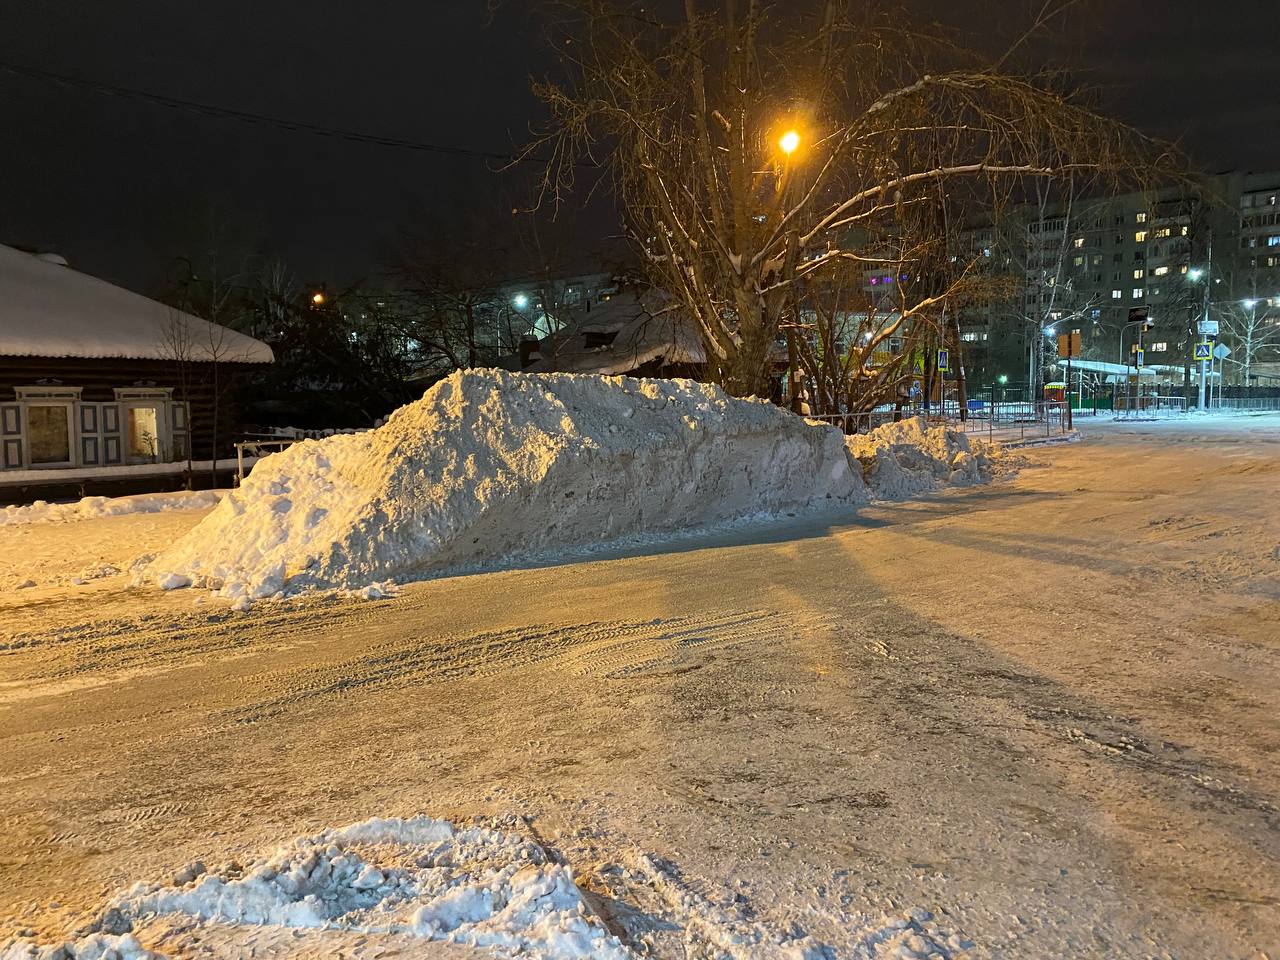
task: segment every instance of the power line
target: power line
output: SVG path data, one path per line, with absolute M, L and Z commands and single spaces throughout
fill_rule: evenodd
M 16 75 L 94 91 L 100 94 L 139 101 L 209 117 L 234 120 L 248 124 L 267 125 L 293 132 L 301 132 L 354 142 L 451 156 L 500 161 L 504 163 L 538 161 L 538 157 L 499 153 L 370 134 L 301 121 L 269 116 L 201 103 L 83 78 L 70 76 L 0 61 L 0 70 Z

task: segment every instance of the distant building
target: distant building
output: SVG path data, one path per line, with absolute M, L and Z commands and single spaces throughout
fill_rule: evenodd
M 1221 338 L 1238 353 L 1237 334 L 1226 322 L 1241 313 L 1241 304 L 1253 303 L 1264 311 L 1260 325 L 1280 322 L 1280 173 L 1225 173 L 1206 178 L 1195 188 L 1179 187 L 1100 198 L 1077 198 L 1073 204 L 1041 208 L 1025 205 L 1011 209 L 997 228 L 976 224 L 961 237 L 957 246 L 991 262 L 986 273 L 1013 281 L 1013 295 L 962 307 L 962 338 L 975 382 L 992 383 L 1000 375 L 1024 383 L 1032 377 L 1040 338 L 1046 346 L 1046 367 L 1053 362 L 1055 334 L 1080 329 L 1086 359 L 1118 365 L 1129 364 L 1137 338 L 1130 311 L 1145 311 L 1155 325 L 1144 337 L 1144 363 L 1164 368 L 1163 378 L 1180 386 L 1184 370 L 1198 375 L 1192 358 L 1208 287 L 1209 317 L 1223 320 Z M 1264 373 L 1280 364 L 1279 335 L 1255 351 L 1255 369 Z M 1243 379 L 1243 372 L 1228 364 L 1226 380 Z
M 214 435 L 229 446 L 229 424 L 215 424 L 215 417 L 227 415 L 226 390 L 237 368 L 273 362 L 272 350 L 262 342 L 71 269 L 62 258 L 0 246 L 0 497 L 22 498 L 22 491 L 52 484 L 176 473 L 170 465 L 191 456 L 205 460 L 213 455 Z

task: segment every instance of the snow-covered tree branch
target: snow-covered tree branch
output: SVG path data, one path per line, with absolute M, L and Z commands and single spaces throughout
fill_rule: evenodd
M 610 180 L 620 200 L 629 232 L 643 249 L 651 279 L 697 319 L 712 359 L 711 377 L 738 394 L 767 392 L 773 345 L 802 297 L 857 263 L 911 288 L 927 285 L 920 263 L 939 256 L 964 207 L 997 207 L 1032 180 L 1130 176 L 1138 164 L 1147 172 L 1173 167 L 1172 153 L 1123 125 L 1102 117 L 1046 81 L 1017 75 L 957 48 L 947 37 L 913 29 L 898 11 L 830 2 L 769 7 L 751 0 L 726 0 L 714 8 L 688 0 L 679 22 L 663 22 L 649 8 L 623 0 L 567 0 L 553 26 L 567 76 L 535 85 L 554 121 L 528 149 L 550 158 L 541 181 L 540 203 L 559 204 L 573 191 L 585 164 Z M 907 300 L 924 301 L 938 291 L 908 289 Z M 935 322 L 945 302 L 929 313 Z

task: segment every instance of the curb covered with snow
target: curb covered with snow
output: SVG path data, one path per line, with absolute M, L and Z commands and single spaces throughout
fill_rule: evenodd
M 217 506 L 226 491 L 216 490 L 142 494 L 112 498 L 97 496 L 86 497 L 74 503 L 53 503 L 38 501 L 28 505 L 0 507 L 0 526 L 52 522 L 70 522 L 139 513 L 155 513 L 176 510 L 200 510 Z
M 866 502 L 866 488 L 848 460 L 838 430 L 805 421 L 764 401 L 733 399 L 717 387 L 691 381 L 471 371 L 453 374 L 370 432 L 302 442 L 261 461 L 241 488 L 149 566 L 146 577 L 169 588 L 191 584 L 213 587 L 236 603 L 309 588 L 353 588 L 375 582 L 581 548 L 639 535 L 669 534 L 747 517 Z

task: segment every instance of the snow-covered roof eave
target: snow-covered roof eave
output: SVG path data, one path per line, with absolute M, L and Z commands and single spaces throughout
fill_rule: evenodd
M 231 329 L 214 324 L 60 264 L 0 244 L 0 356 L 94 359 L 131 359 L 262 364 L 275 362 L 269 345 Z

